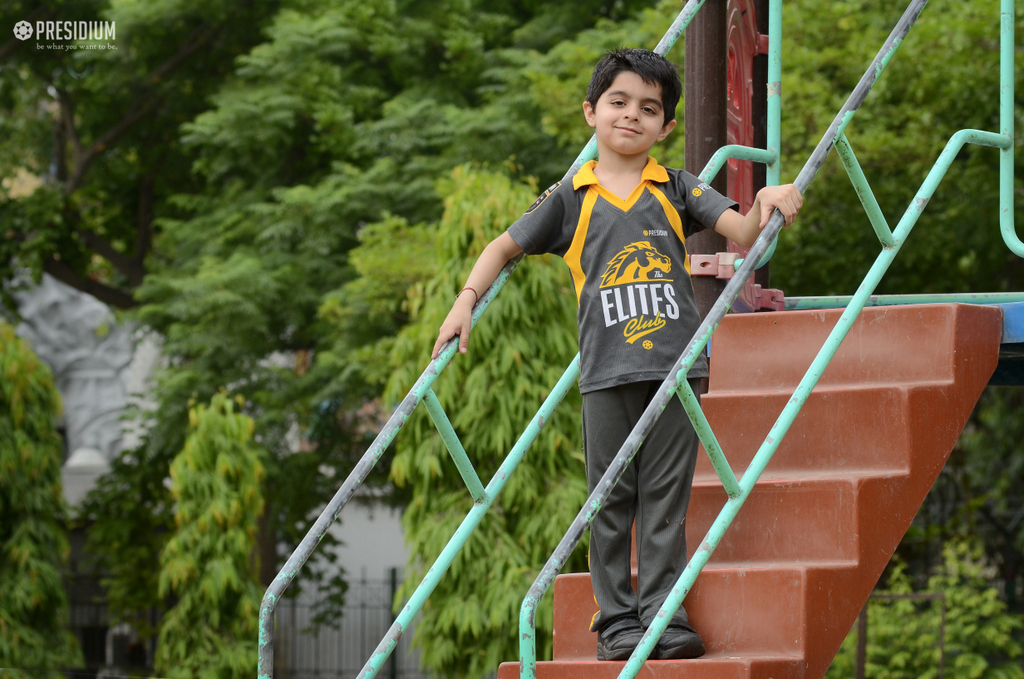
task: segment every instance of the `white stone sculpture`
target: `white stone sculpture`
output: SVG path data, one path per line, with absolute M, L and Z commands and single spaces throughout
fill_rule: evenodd
M 126 324 L 119 325 L 108 307 L 91 296 L 44 275 L 41 284 L 30 290 L 14 293 L 23 321 L 16 332 L 31 342 L 33 350 L 51 369 L 63 401 L 65 433 L 68 451 L 72 455 L 81 448 L 98 451 L 108 463 L 122 450 L 122 415 L 128 399 L 127 387 L 128 370 L 133 358 L 133 328 Z

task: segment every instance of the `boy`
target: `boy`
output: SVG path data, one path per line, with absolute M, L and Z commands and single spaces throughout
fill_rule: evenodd
M 750 246 L 777 207 L 789 225 L 803 203 L 799 190 L 793 185 L 761 189 L 749 214 L 740 217 L 736 204 L 685 171 L 662 168 L 647 152 L 672 131 L 681 85 L 675 66 L 649 50 L 619 49 L 602 58 L 595 68 L 583 107 L 585 119 L 596 132 L 600 160 L 587 162 L 569 182 L 559 182 L 542 194 L 520 219 L 485 248 L 442 326 L 432 354 L 436 357 L 443 343 L 458 334 L 460 352 L 466 353 L 474 304 L 508 260 L 521 253 L 556 253 L 568 263 L 577 297 L 583 407 L 583 437 L 589 490 L 594 488 L 700 323 L 689 278 L 684 238 L 707 226 L 744 246 Z M 623 660 L 630 656 L 686 565 L 685 518 L 699 442 L 681 403 L 672 399 L 591 526 L 590 567 L 598 611 L 590 628 L 598 633 L 598 660 Z M 681 607 L 655 648 L 653 659 L 694 658 L 705 654 L 704 646 Z M 635 517 L 639 586 L 633 591 L 630 575 L 630 533 Z M 692 384 L 709 373 L 702 356 L 688 373 Z

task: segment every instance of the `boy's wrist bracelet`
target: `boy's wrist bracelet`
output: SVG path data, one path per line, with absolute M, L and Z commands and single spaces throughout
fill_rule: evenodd
M 475 289 L 471 287 L 467 286 L 461 290 L 457 293 L 456 298 L 457 299 L 461 296 L 462 292 L 468 290 L 473 292 L 475 297 L 474 306 L 479 299 L 479 296 Z

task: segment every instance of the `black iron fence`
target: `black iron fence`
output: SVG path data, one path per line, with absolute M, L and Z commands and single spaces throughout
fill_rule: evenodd
M 301 601 L 285 600 L 277 608 L 275 642 L 275 679 L 350 679 L 356 677 L 394 621 L 391 606 L 398 583 L 397 576 L 386 580 L 369 580 L 364 577 L 351 583 L 346 598 L 343 615 L 337 627 L 313 626 L 312 606 Z M 419 652 L 410 645 L 414 627 L 403 638 L 377 676 L 383 679 L 426 679 L 427 674 L 419 668 Z
M 354 679 L 393 623 L 392 604 L 399 582 L 397 569 L 391 569 L 385 579 L 370 579 L 363 575 L 359 580 L 350 580 L 340 620 L 335 626 L 314 624 L 315 611 L 313 601 L 285 599 L 277 608 L 276 623 L 275 679 Z M 144 643 L 137 640 L 127 626 L 111 628 L 104 604 L 72 597 L 68 621 L 82 648 L 87 667 L 67 670 L 64 675 L 70 679 L 114 679 L 121 676 L 143 677 L 151 667 L 155 644 L 153 640 Z M 419 651 L 410 647 L 415 628 L 414 624 L 377 675 L 381 679 L 427 679 L 428 674 L 419 668 Z M 154 618 L 148 622 L 155 625 L 158 621 Z

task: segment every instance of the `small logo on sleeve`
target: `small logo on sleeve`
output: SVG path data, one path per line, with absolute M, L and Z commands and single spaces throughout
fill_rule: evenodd
M 693 188 L 691 192 L 694 197 L 699 197 L 705 192 L 710 190 L 711 186 L 704 182 L 700 182 L 697 187 Z

